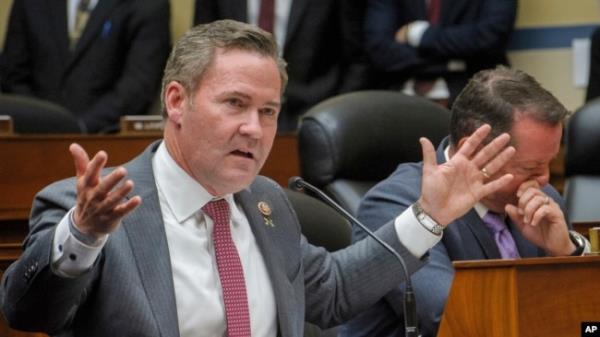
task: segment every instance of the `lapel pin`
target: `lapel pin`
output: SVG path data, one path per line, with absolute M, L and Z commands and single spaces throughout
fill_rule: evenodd
M 264 222 L 265 220 L 265 225 L 272 227 L 274 227 L 275 226 L 270 216 L 272 213 L 272 211 L 270 207 L 266 202 L 262 201 L 257 205 L 260 212 L 263 216 Z

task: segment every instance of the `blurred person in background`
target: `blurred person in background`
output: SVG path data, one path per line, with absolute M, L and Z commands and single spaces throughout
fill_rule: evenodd
M 449 107 L 472 75 L 483 69 L 493 68 L 500 64 L 507 65 L 506 47 L 514 26 L 517 10 L 517 0 L 368 0 L 365 20 L 366 48 L 371 62 L 376 71 L 377 87 L 401 90 L 406 94 L 422 96 Z
M 117 131 L 120 116 L 146 114 L 157 97 L 163 68 L 170 49 L 169 0 L 69 0 L 55 1 L 33 0 L 15 0 L 11 10 L 4 48 L 4 65 L 1 69 L 0 79 L 3 92 L 31 96 L 56 103 L 66 108 L 76 117 L 83 132 L 92 133 Z
M 289 82 L 283 98 L 283 105 L 278 123 L 278 132 L 296 132 L 299 117 L 314 105 L 325 99 L 338 94 L 367 88 L 369 84 L 369 70 L 363 46 L 362 24 L 364 16 L 365 0 L 321 0 L 317 1 L 299 0 L 196 0 L 195 23 L 205 23 L 221 19 L 231 19 L 256 25 L 273 34 L 288 65 Z

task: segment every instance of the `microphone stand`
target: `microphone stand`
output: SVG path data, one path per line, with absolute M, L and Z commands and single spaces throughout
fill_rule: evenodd
M 289 188 L 299 191 L 305 188 L 316 194 L 320 199 L 324 201 L 347 219 L 359 226 L 364 231 L 379 244 L 394 256 L 400 263 L 404 274 L 405 280 L 404 308 L 405 322 L 405 337 L 419 337 L 417 322 L 416 306 L 416 302 L 410 276 L 404 260 L 397 251 L 388 244 L 379 238 L 379 237 L 322 191 L 299 177 L 295 176 L 289 179 Z

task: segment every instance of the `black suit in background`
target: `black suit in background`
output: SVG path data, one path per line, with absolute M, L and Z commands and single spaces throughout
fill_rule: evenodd
M 66 0 L 14 0 L 4 48 L 5 65 L 0 78 L 4 92 L 33 96 L 63 105 L 75 115 L 87 132 L 99 132 L 115 129 L 121 115 L 145 114 L 157 95 L 163 68 L 170 49 L 169 4 L 168 0 L 99 0 L 90 17 L 78 43 L 72 52 L 69 47 Z
M 450 102 L 454 99 L 473 74 L 480 70 L 491 68 L 499 64 L 508 64 L 506 49 L 509 37 L 513 30 L 517 8 L 517 0 L 441 0 L 439 23 L 431 26 L 425 32 L 418 48 L 405 43 L 395 42 L 395 32 L 406 24 L 416 20 L 427 20 L 425 0 L 368 0 L 365 21 L 366 50 L 373 65 L 377 72 L 377 85 L 386 88 L 401 88 L 406 80 L 415 77 L 421 79 L 444 78 L 450 92 Z M 448 67 L 449 60 L 462 60 L 466 65 L 465 71 L 454 71 Z
M 364 0 L 292 0 L 282 57 L 287 61 L 289 80 L 284 99 L 284 104 L 279 119 L 279 131 L 296 131 L 298 117 L 315 104 L 336 94 L 368 88 L 368 67 L 363 49 L 362 32 L 362 24 L 364 9 Z M 196 0 L 195 17 L 196 24 L 222 19 L 231 19 L 248 23 L 246 0 Z

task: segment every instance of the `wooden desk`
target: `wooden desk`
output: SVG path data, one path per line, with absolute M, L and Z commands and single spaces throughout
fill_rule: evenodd
M 100 150 L 105 150 L 109 157 L 108 165 L 112 166 L 125 163 L 144 150 L 149 143 L 160 138 L 160 134 L 147 136 L 91 135 L 76 135 L 14 136 L 0 138 L 0 196 L 0 220 L 23 220 L 28 218 L 33 197 L 42 188 L 52 182 L 74 175 L 74 167 L 68 148 L 69 144 L 76 142 L 82 145 L 88 152 L 90 156 Z M 296 135 L 283 135 L 277 136 L 270 156 L 260 173 L 272 178 L 283 186 L 287 186 L 288 178 L 299 173 Z
M 579 336 L 581 321 L 597 321 L 600 316 L 600 299 L 597 295 L 600 291 L 600 256 L 535 258 L 506 260 L 454 261 L 455 274 L 437 337 L 514 337 Z

